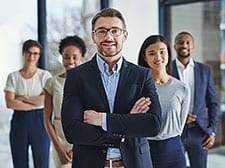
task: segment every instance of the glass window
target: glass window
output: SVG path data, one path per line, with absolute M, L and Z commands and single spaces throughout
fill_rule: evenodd
M 4 97 L 4 92 L 5 84 L 8 74 L 21 68 L 23 64 L 22 49 L 22 44 L 25 40 L 30 39 L 37 40 L 37 4 L 36 0 L 21 0 L 17 1 L 13 0 L 8 0 L 6 1 L 1 1 L 0 10 L 0 43 L 1 59 L 2 59 L 0 67 L 0 78 L 1 76 L 0 85 L 0 111 L 1 115 L 0 120 L 0 162 L 5 165 L 2 167 L 8 168 L 13 167 L 12 164 L 10 149 L 9 144 L 9 127 L 12 114 L 12 110 L 6 108 Z
M 49 69 L 54 75 L 62 70 L 61 59 L 58 49 L 59 41 L 66 36 L 71 35 L 77 35 L 84 39 L 88 50 L 85 56 L 86 56 L 84 61 L 90 58 L 94 54 L 95 50 L 94 45 L 91 38 L 91 20 L 94 15 L 100 8 L 100 0 L 81 0 L 77 1 L 71 0 L 63 0 L 65 1 L 57 0 L 47 0 L 47 14 L 48 12 L 47 21 L 47 30 L 48 34 L 47 38 L 48 44 L 48 61 L 49 59 L 48 66 Z M 54 6 L 54 8 L 51 7 Z
M 219 24 L 220 20 L 219 16 L 220 10 L 219 6 L 220 2 L 218 1 L 212 1 L 208 2 L 191 3 L 189 4 L 172 6 L 171 9 L 171 36 L 170 34 L 171 40 L 171 44 L 174 44 L 174 39 L 177 33 L 181 31 L 187 31 L 192 33 L 194 37 L 195 41 L 195 50 L 193 54 L 194 58 L 202 62 L 219 61 L 220 59 L 220 35 Z
M 170 33 L 171 40 L 171 44 L 174 44 L 174 39 L 177 33 L 182 31 L 186 31 L 190 32 L 193 36 L 195 41 L 195 47 L 193 55 L 193 58 L 201 62 L 208 64 L 212 67 L 215 83 L 218 93 L 220 92 L 220 83 L 221 79 L 220 72 L 220 32 L 219 26 L 220 22 L 220 0 L 213 1 L 205 2 L 191 3 L 182 5 L 177 5 L 171 6 L 171 35 Z M 173 49 L 173 56 L 176 56 Z

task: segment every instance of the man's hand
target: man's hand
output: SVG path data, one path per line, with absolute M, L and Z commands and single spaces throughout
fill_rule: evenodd
M 186 124 L 189 124 L 196 121 L 197 117 L 197 115 L 195 115 L 189 112 L 187 117 Z
M 85 123 L 97 126 L 102 126 L 102 113 L 94 111 L 95 110 L 85 110 L 84 113 L 83 120 L 84 118 L 84 123 Z
M 146 97 L 142 97 L 136 101 L 131 111 L 130 110 L 130 114 L 145 113 L 149 110 L 151 102 L 149 97 L 145 98 Z
M 202 145 L 203 149 L 207 149 L 206 150 L 210 148 L 214 145 L 215 139 L 215 135 L 209 135 L 206 139 Z

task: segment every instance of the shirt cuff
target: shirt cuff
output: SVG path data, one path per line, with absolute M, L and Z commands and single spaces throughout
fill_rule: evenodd
M 107 114 L 106 113 L 102 113 L 102 129 L 106 131 L 107 131 L 107 123 L 106 119 L 107 115 L 106 117 Z

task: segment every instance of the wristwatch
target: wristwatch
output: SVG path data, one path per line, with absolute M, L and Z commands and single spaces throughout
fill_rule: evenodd
M 215 136 L 216 135 L 213 131 L 210 135 Z

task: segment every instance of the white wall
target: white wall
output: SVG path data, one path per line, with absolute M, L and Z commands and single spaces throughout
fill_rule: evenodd
M 158 34 L 158 0 L 139 0 L 141 1 L 135 0 L 112 0 L 110 5 L 114 8 L 118 9 L 119 10 L 123 13 L 125 17 L 129 35 L 128 34 L 128 39 L 124 47 L 124 57 L 128 60 L 134 63 L 137 63 L 137 59 L 139 50 L 141 45 L 144 40 L 148 36 L 152 34 Z

